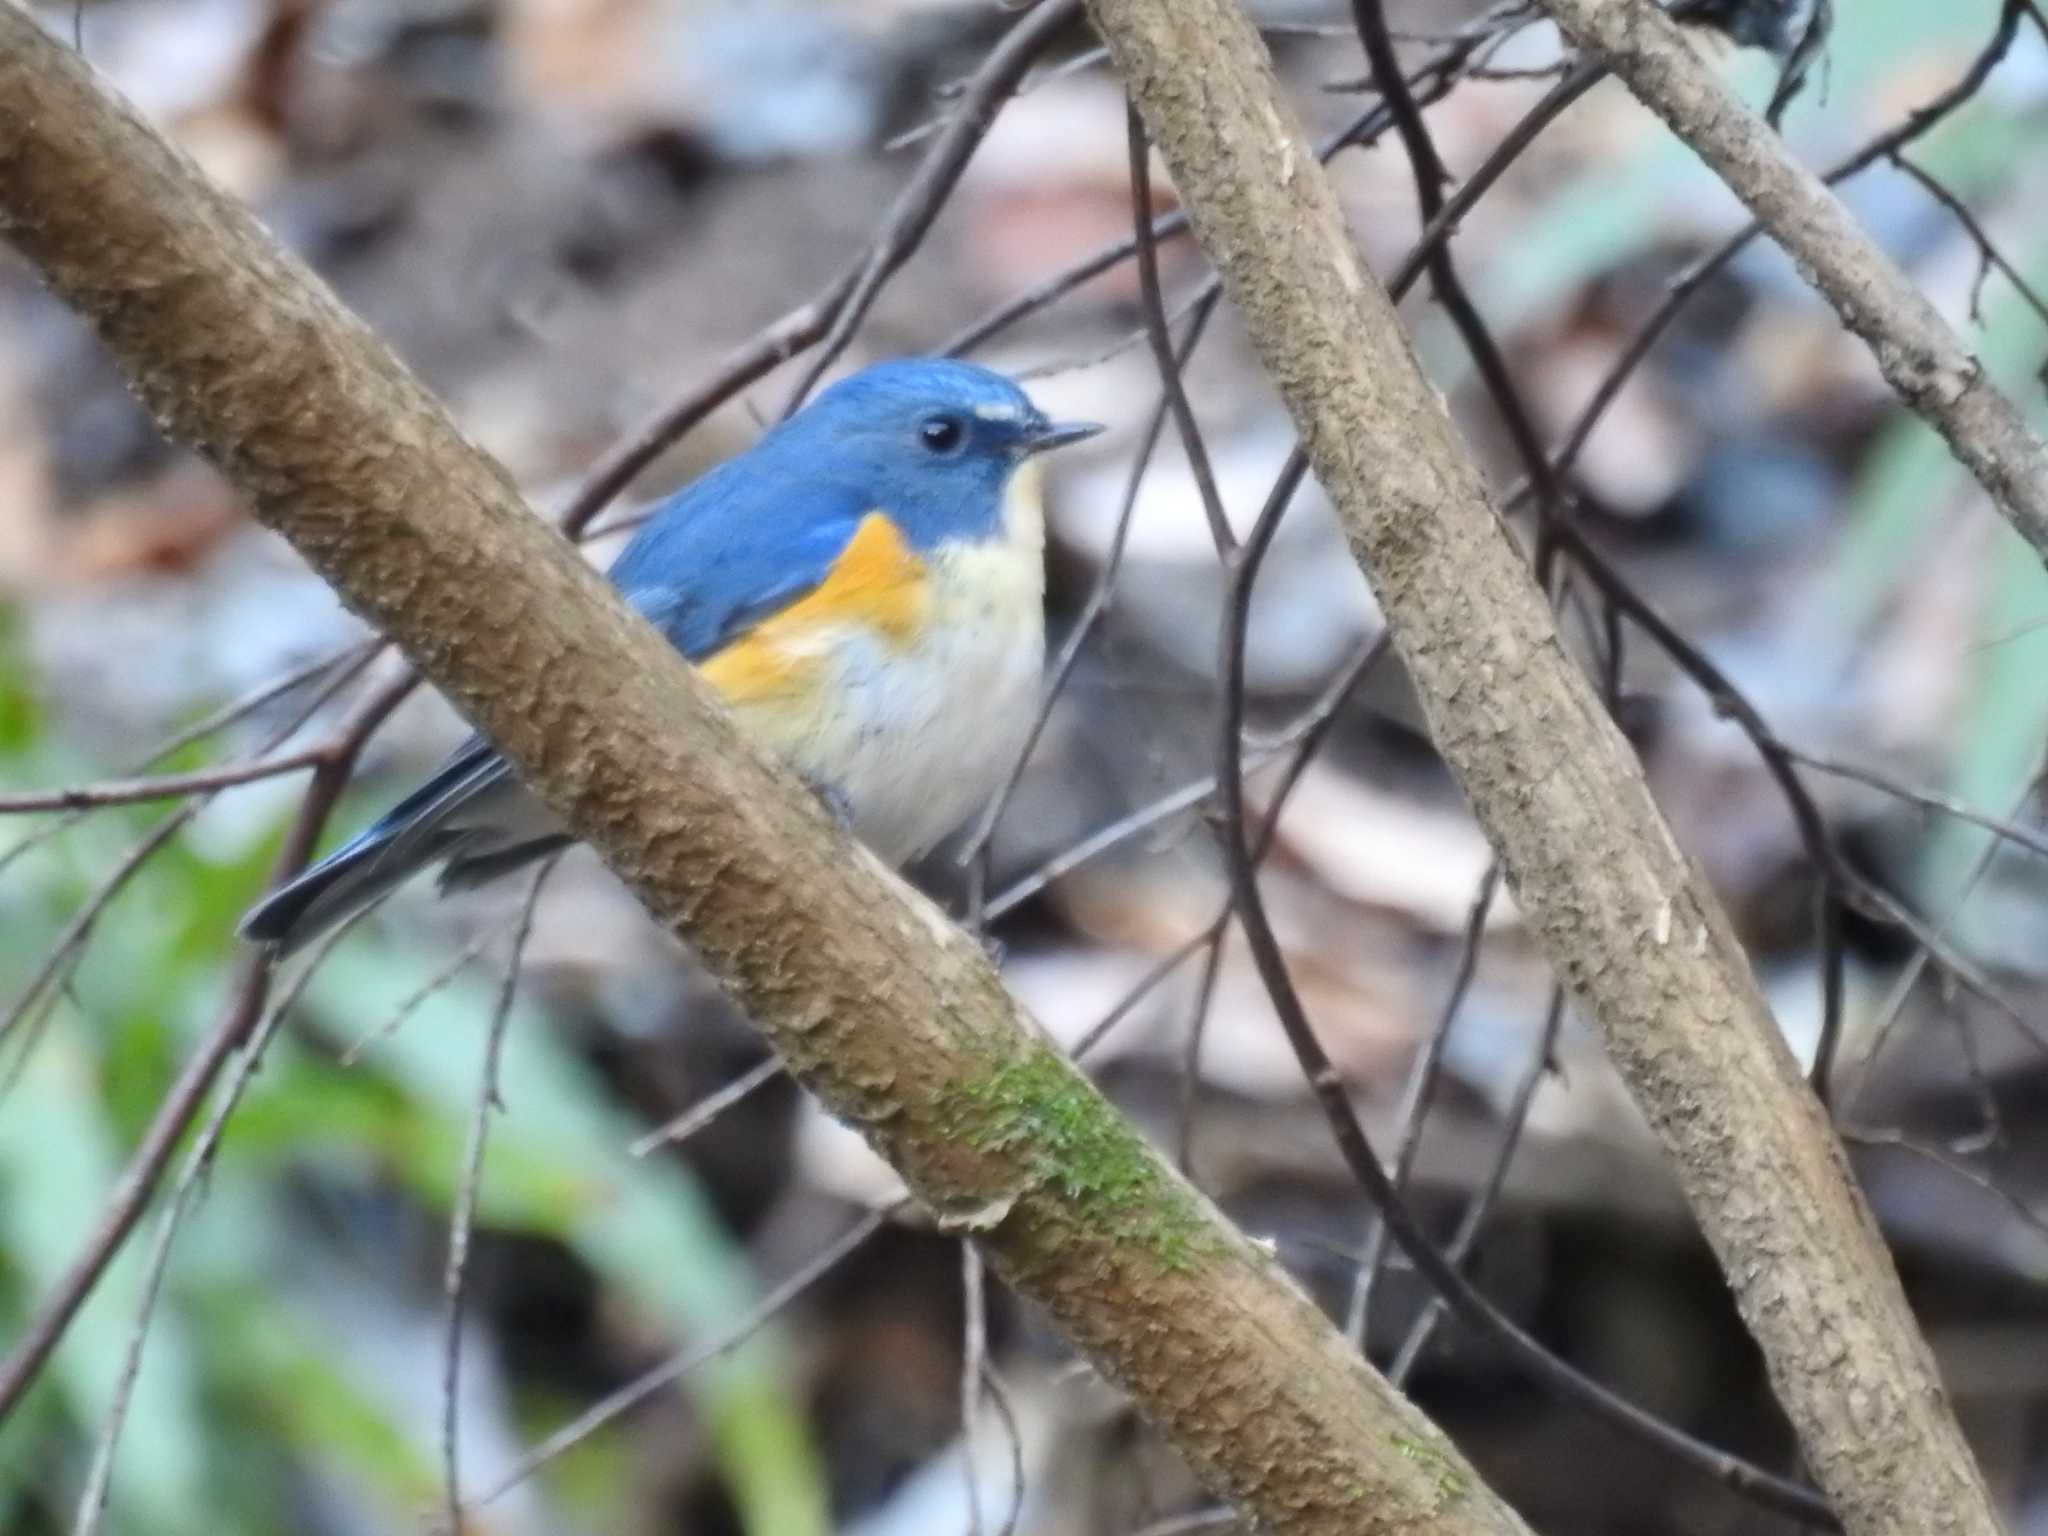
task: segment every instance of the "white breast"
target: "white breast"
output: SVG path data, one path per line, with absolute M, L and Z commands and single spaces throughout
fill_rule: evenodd
M 851 807 L 857 833 L 885 860 L 899 864 L 919 856 L 982 809 L 1015 765 L 1039 706 L 1044 656 L 1044 523 L 1039 468 L 1029 461 L 1010 478 L 999 534 L 983 543 L 954 545 L 929 557 L 931 608 L 921 639 L 904 652 L 862 635 L 848 636 L 834 653 L 836 709 L 795 753 L 799 772 L 840 789 Z

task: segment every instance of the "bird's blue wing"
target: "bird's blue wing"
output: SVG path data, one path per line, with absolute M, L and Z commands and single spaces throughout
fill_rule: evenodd
M 386 850 L 386 856 L 398 860 L 420 840 L 431 840 L 449 810 L 508 777 L 509 768 L 484 736 L 474 733 L 427 779 L 380 818 L 340 848 L 326 862 L 342 861 L 374 847 Z
M 629 603 L 650 620 L 687 659 L 700 662 L 821 584 L 869 509 L 849 490 L 804 478 L 791 466 L 781 466 L 771 453 L 756 451 L 727 462 L 656 506 L 607 573 Z M 511 772 L 486 738 L 473 733 L 436 772 L 349 846 L 386 840 L 401 849 L 415 836 L 429 835 L 455 808 L 503 782 Z
M 625 595 L 691 661 L 704 661 L 759 622 L 820 586 L 871 506 L 848 488 L 802 476 L 798 466 L 782 464 L 772 437 L 752 452 L 717 468 L 658 506 L 612 566 L 609 576 Z

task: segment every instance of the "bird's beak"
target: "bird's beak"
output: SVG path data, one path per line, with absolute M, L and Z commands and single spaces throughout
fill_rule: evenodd
M 1106 430 L 1104 424 L 1089 422 L 1070 422 L 1066 423 L 1043 423 L 1026 438 L 1026 451 L 1031 455 L 1071 445 L 1091 438 Z

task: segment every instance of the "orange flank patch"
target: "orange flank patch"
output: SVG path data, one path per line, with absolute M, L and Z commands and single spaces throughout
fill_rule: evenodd
M 886 513 L 867 513 L 819 586 L 701 663 L 700 673 L 731 700 L 744 701 L 797 691 L 814 684 L 833 634 L 862 629 L 897 649 L 907 649 L 921 633 L 929 601 L 926 566 Z

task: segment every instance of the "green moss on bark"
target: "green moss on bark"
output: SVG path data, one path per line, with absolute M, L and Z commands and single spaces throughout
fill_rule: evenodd
M 1422 1440 L 1395 1434 L 1391 1443 L 1398 1454 L 1416 1464 L 1430 1476 L 1434 1484 L 1440 1509 L 1463 1498 L 1469 1490 L 1468 1480 L 1454 1459 L 1441 1449 Z
M 1057 1190 L 1085 1221 L 1116 1238 L 1140 1241 L 1170 1268 L 1184 1268 L 1216 1240 L 1190 1196 L 1163 1175 L 1152 1149 L 1062 1055 L 1042 1047 L 996 1068 L 986 1077 L 957 1090 L 949 1113 L 950 1129 L 980 1150 L 1019 1155 L 1034 1182 Z

